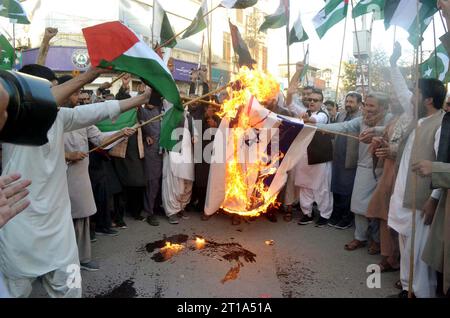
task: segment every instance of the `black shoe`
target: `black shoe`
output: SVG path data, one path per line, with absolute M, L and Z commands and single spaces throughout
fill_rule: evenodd
M 118 231 L 111 229 L 97 229 L 95 233 L 99 236 L 116 236 L 118 235 Z
M 312 216 L 304 215 L 300 220 L 298 223 L 300 225 L 306 225 L 312 223 L 313 223 L 313 218 Z
M 350 221 L 341 220 L 339 223 L 334 226 L 335 228 L 343 230 L 352 227 L 353 223 L 354 222 Z
M 328 219 L 326 219 L 320 216 L 318 221 L 316 223 L 316 227 L 322 227 L 328 224 Z
M 149 225 L 154 226 L 159 226 L 159 222 L 156 216 L 154 215 L 150 216 L 148 216 L 146 220 Z
M 141 215 L 138 216 L 135 216 L 134 219 L 138 221 L 145 221 L 146 219 L 147 218 Z
M 409 297 L 409 292 L 405 290 L 403 290 L 398 294 L 398 298 L 404 299 L 408 299 Z M 414 294 L 412 294 L 412 298 L 416 298 Z
M 338 225 L 340 221 L 337 219 L 335 219 L 331 218 L 328 222 L 328 226 L 332 227 L 336 227 L 336 225 Z
M 126 229 L 128 228 L 126 224 L 123 220 L 118 221 L 116 223 L 116 227 L 120 229 Z

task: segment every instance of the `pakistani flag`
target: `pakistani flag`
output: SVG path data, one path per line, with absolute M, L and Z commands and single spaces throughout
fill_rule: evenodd
M 250 52 L 247 45 L 243 39 L 237 27 L 231 23 L 229 19 L 230 32 L 232 40 L 233 48 L 235 52 L 238 56 L 238 61 L 239 67 L 246 66 L 250 69 L 253 69 L 253 64 L 257 63 L 251 56 Z
M 22 6 L 18 0 L 0 0 L 0 16 L 7 17 L 11 20 L 12 23 L 25 24 L 30 24 L 30 21 L 29 21 L 25 12 Z
M 445 83 L 450 82 L 449 61 L 449 57 L 443 45 L 441 43 L 436 49 L 436 51 L 431 54 L 428 60 L 421 64 L 421 76 L 424 78 L 435 78 Z
M 323 37 L 329 29 L 342 20 L 346 18 L 347 14 L 348 6 L 348 0 L 328 0 L 325 6 L 313 19 L 313 23 L 319 38 Z
M 220 4 L 221 6 L 229 9 L 233 8 L 234 9 L 243 9 L 254 6 L 257 2 L 259 0 L 222 0 Z
M 5 70 L 10 70 L 13 68 L 14 62 L 14 49 L 4 35 L 0 35 L 0 69 Z
M 174 33 L 170 23 L 166 11 L 162 7 L 157 0 L 154 0 L 154 11 L 155 9 L 154 15 L 153 32 L 158 39 L 160 44 L 164 44 L 170 39 L 174 37 Z M 176 39 L 174 39 L 165 45 L 167 47 L 173 48 L 177 43 Z
M 109 22 L 82 29 L 84 34 L 92 65 L 94 67 L 108 68 L 120 72 L 127 72 L 138 76 L 148 85 L 157 91 L 168 101 L 174 105 L 165 115 L 162 123 L 160 143 L 163 148 L 171 149 L 176 145 L 177 141 L 171 139 L 172 132 L 178 125 L 183 118 L 184 111 L 178 89 L 169 70 L 159 56 L 142 41 L 128 28 L 120 22 Z
M 261 32 L 263 32 L 270 28 L 273 29 L 279 28 L 285 26 L 286 26 L 289 16 L 289 1 L 287 0 L 280 0 L 280 3 L 276 11 L 271 15 L 266 16 L 264 21 L 259 30 Z
M 292 29 L 290 32 L 289 41 L 289 45 L 293 44 L 295 42 L 303 42 L 309 39 L 309 38 L 303 27 L 300 14 Z
M 137 122 L 137 109 L 133 109 L 123 113 L 113 122 L 109 119 L 103 121 L 96 124 L 100 131 L 105 132 L 119 131 L 121 129 L 134 126 Z
M 203 2 L 195 18 L 192 22 L 191 24 L 185 32 L 182 37 L 184 39 L 189 37 L 197 33 L 198 33 L 206 28 L 208 24 L 208 17 L 207 19 L 208 7 L 207 0 L 203 0 Z
M 384 8 L 386 0 L 362 0 L 357 3 L 357 5 L 353 8 L 352 13 L 352 17 L 354 18 L 373 12 L 374 14 L 374 19 L 384 19 Z
M 385 20 L 385 26 L 387 30 L 392 25 L 396 25 L 408 31 L 410 36 L 408 40 L 412 44 L 417 47 L 423 40 L 422 35 L 430 23 L 434 14 L 438 11 L 435 0 L 421 0 L 419 4 L 419 9 L 417 12 L 417 0 L 390 0 L 386 2 L 384 10 Z M 417 22 L 417 21 L 419 21 L 419 26 Z

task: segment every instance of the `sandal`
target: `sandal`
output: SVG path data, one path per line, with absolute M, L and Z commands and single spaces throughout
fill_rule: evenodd
M 357 249 L 362 248 L 366 246 L 366 241 L 361 241 L 354 239 L 356 240 L 354 240 L 347 244 L 345 244 L 345 250 L 350 251 L 356 250 Z
M 380 271 L 381 273 L 388 272 L 394 272 L 399 270 L 399 268 L 395 268 L 391 266 L 388 262 L 384 261 L 383 261 L 378 264 L 379 268 L 380 266 Z
M 204 221 L 208 221 L 211 217 L 212 216 L 204 214 L 201 216 L 201 220 Z

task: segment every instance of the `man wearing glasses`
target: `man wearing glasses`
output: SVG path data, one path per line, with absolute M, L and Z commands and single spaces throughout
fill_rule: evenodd
M 316 133 L 311 143 L 306 151 L 301 158 L 299 163 L 296 168 L 295 180 L 295 184 L 299 189 L 299 198 L 303 216 L 298 225 L 306 225 L 313 222 L 313 203 L 316 202 L 320 213 L 320 217 L 316 224 L 317 227 L 321 227 L 327 224 L 332 213 L 333 203 L 333 198 L 330 191 L 331 177 L 332 146 L 331 137 L 320 133 Z M 321 90 L 317 89 L 313 89 L 309 97 L 304 100 L 309 110 L 302 116 L 305 123 L 318 123 L 327 124 L 329 121 L 329 116 L 322 110 L 323 102 L 323 95 Z

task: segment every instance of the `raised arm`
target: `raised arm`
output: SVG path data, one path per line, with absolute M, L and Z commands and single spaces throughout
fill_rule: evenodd
M 324 124 L 318 123 L 316 126 L 321 129 L 327 130 L 335 132 L 352 133 L 356 133 L 360 134 L 361 130 L 362 117 L 358 117 L 349 121 L 341 122 L 343 123 L 328 124 Z
M 97 68 L 90 68 L 85 72 L 74 78 L 60 85 L 52 87 L 52 93 L 55 99 L 57 105 L 60 105 L 75 92 L 80 89 L 85 85 L 93 81 L 101 74 L 105 72 L 105 70 Z
M 395 44 L 393 53 L 390 59 L 391 69 L 391 79 L 394 90 L 397 97 L 404 111 L 412 116 L 414 115 L 413 112 L 414 107 L 411 103 L 411 99 L 413 94 L 409 89 L 403 76 L 400 70 L 397 65 L 398 61 L 402 54 L 402 49 L 400 44 L 397 41 Z
M 45 29 L 43 40 L 42 40 L 37 59 L 36 64 L 42 65 L 44 66 L 45 64 L 49 49 L 50 44 L 50 40 L 57 35 L 58 31 L 58 29 L 49 27 Z
M 293 95 L 297 94 L 297 87 L 304 67 L 303 63 L 299 62 L 296 65 L 296 71 L 292 78 L 291 79 L 290 84 L 288 88 L 286 102 L 287 107 L 288 107 L 292 104 L 293 100 Z

